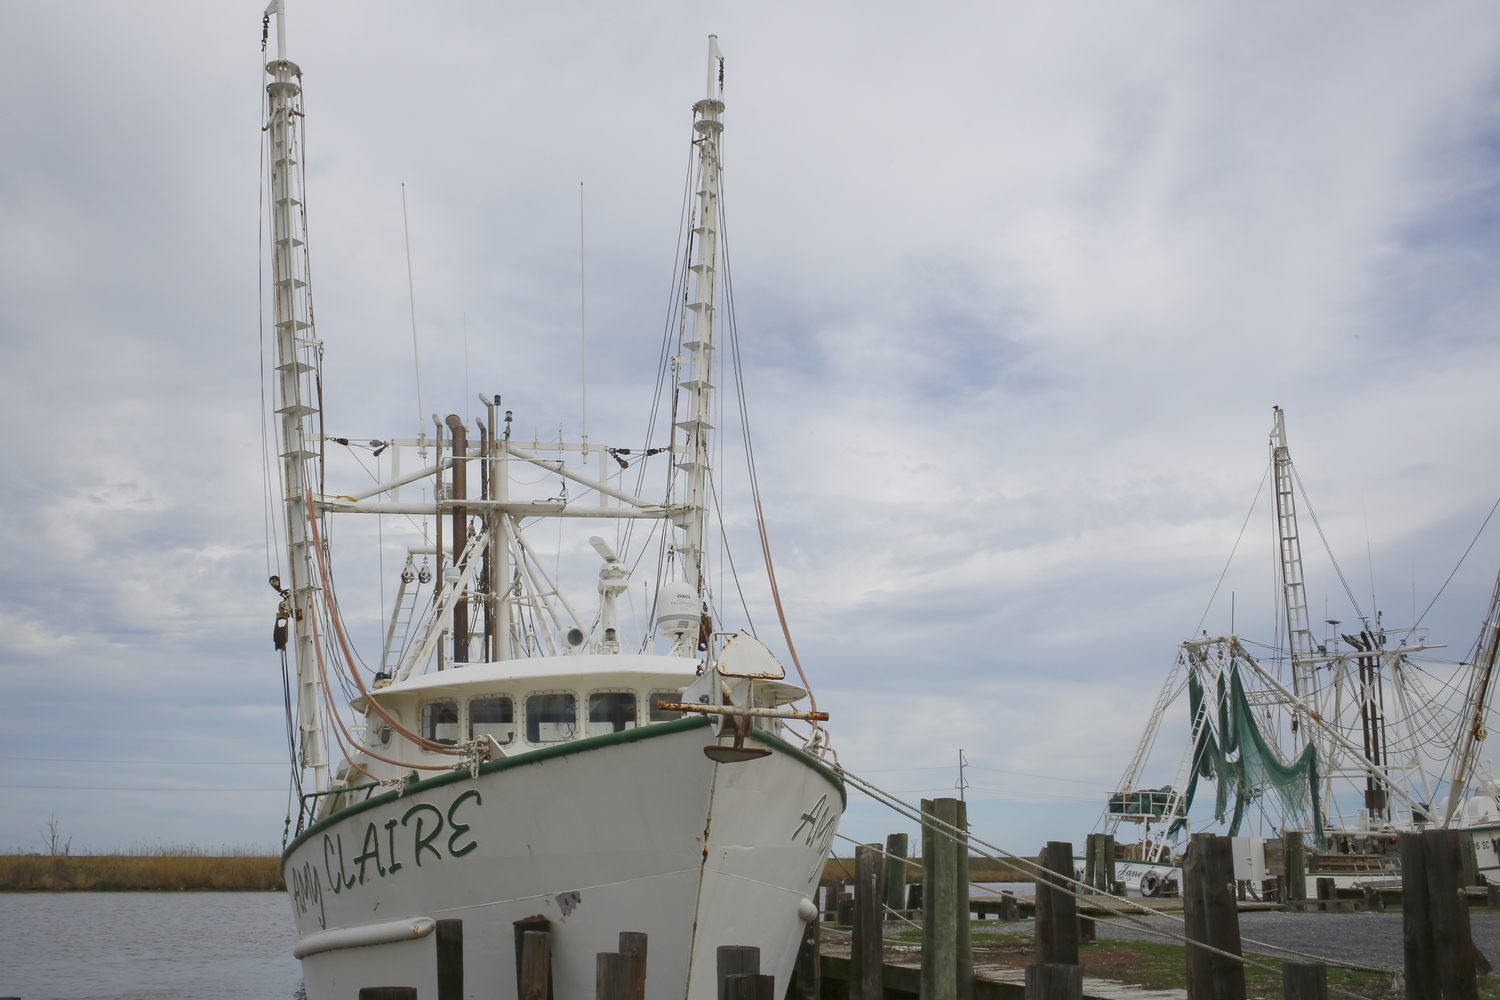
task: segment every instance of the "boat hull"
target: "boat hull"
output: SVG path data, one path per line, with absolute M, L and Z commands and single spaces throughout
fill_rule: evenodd
M 308 1000 L 354 1000 L 363 986 L 415 986 L 421 996 L 436 996 L 435 936 L 430 934 L 355 947 L 321 948 L 321 942 L 348 939 L 348 929 L 428 919 L 463 919 L 466 995 L 515 997 L 516 977 L 513 923 L 535 915 L 551 920 L 555 1000 L 592 1000 L 597 952 L 616 952 L 622 930 L 648 934 L 647 1000 L 716 1000 L 716 949 L 723 944 L 760 947 L 763 972 L 776 975 L 778 991 L 786 986 L 825 855 L 843 809 L 843 789 L 837 777 L 812 758 L 759 730 L 750 737 L 772 748 L 771 756 L 738 764 L 714 764 L 701 751 L 712 738 L 699 717 L 588 739 L 485 764 L 477 776 L 457 771 L 348 807 L 315 825 L 288 848 L 283 865 L 300 939 Z

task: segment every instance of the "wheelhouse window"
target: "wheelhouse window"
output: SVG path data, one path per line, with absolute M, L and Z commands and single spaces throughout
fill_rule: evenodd
M 528 695 L 526 703 L 526 740 L 534 744 L 547 744 L 575 739 L 577 727 L 577 715 L 576 696 L 571 693 L 537 693 Z
M 682 712 L 659 708 L 661 702 L 681 703 L 682 692 L 678 690 L 671 691 L 653 691 L 650 695 L 650 701 L 649 722 L 671 721 L 682 717 Z
M 589 711 L 587 736 L 596 736 L 620 732 L 634 728 L 637 724 L 636 695 L 632 692 L 596 692 L 589 695 Z
M 502 746 L 513 742 L 515 735 L 514 707 L 512 698 L 506 696 L 474 698 L 469 703 L 469 721 L 470 739 L 489 736 Z
M 422 706 L 420 726 L 421 735 L 428 740 L 448 745 L 455 745 L 459 738 L 458 711 L 457 702 L 453 700 L 429 701 Z

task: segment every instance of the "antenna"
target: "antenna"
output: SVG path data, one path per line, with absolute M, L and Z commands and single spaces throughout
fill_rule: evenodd
M 277 19 L 276 25 L 277 29 L 277 59 L 283 62 L 286 58 L 286 37 L 284 0 L 272 0 L 264 11 L 265 16 L 276 15 Z
M 721 93 L 723 82 L 723 58 L 718 46 L 716 35 L 709 35 L 709 57 L 706 96 L 710 100 L 716 97 L 716 90 Z
M 965 800 L 965 792 L 969 784 L 966 779 L 965 771 L 967 766 L 967 762 L 964 749 L 960 748 L 959 753 L 959 777 L 955 787 L 959 790 L 961 802 Z
M 418 427 L 419 433 L 424 431 L 423 416 L 424 410 L 421 385 L 417 327 L 414 298 L 414 286 L 409 231 L 409 223 L 405 185 L 403 181 L 401 188 L 406 259 L 408 274 L 409 306 L 410 310 L 418 413 L 419 419 Z M 275 0 L 279 4 L 283 0 Z
M 580 341 L 582 428 L 581 440 L 583 448 L 582 459 L 586 461 L 588 440 L 587 425 L 587 362 L 586 321 L 586 288 L 584 183 L 580 180 L 579 191 L 580 275 Z

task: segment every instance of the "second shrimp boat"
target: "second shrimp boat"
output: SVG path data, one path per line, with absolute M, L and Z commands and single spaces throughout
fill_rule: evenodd
M 707 95 L 692 105 L 696 167 L 664 393 L 656 447 L 629 449 L 588 442 L 517 441 L 497 395 L 473 426 L 453 412 L 411 438 L 371 441 L 370 450 L 389 456 L 389 477 L 366 487 L 325 482 L 325 451 L 351 445 L 322 425 L 323 344 L 314 329 L 301 165 L 302 71 L 287 58 L 284 0 L 272 0 L 276 45 L 266 102 L 275 353 L 273 360 L 286 562 L 272 583 L 281 598 L 277 619 L 301 812 L 282 858 L 309 1000 L 355 1000 L 361 987 L 403 985 L 436 996 L 436 920 L 462 919 L 466 995 L 517 996 L 516 923 L 550 928 L 555 1000 L 593 997 L 596 953 L 616 951 L 622 931 L 648 935 L 647 1000 L 715 1000 L 721 945 L 755 946 L 782 991 L 791 973 L 846 795 L 815 706 L 800 710 L 808 685 L 791 682 L 772 651 L 746 629 L 723 630 L 705 537 L 718 499 L 711 437 L 718 349 L 737 359 L 721 247 L 722 60 L 711 38 Z M 378 671 L 368 678 L 339 609 L 328 539 L 331 518 L 357 514 L 400 515 L 426 527 L 409 548 Z M 589 540 L 599 555 L 596 609 L 580 613 L 522 527 L 558 518 L 592 518 L 621 528 Z M 638 628 L 619 604 L 642 553 L 656 555 L 655 607 Z M 579 488 L 573 499 L 512 496 L 515 467 L 539 467 Z M 626 488 L 625 467 L 644 473 L 651 458 L 661 474 L 655 500 Z M 761 522 L 770 589 L 784 622 Z
M 1299 834 L 1304 843 L 1308 876 L 1331 881 L 1336 888 L 1393 889 L 1401 886 L 1398 834 L 1433 828 L 1461 829 L 1468 854 L 1467 885 L 1500 877 L 1500 787 L 1479 754 L 1488 729 L 1500 648 L 1500 577 L 1496 581 L 1479 636 L 1463 661 L 1438 660 L 1419 619 L 1407 627 L 1386 626 L 1381 611 L 1360 609 L 1351 591 L 1345 621 L 1327 619 L 1320 639 L 1310 618 L 1296 498 L 1308 499 L 1292 463 L 1284 411 L 1274 407 L 1266 481 L 1272 483 L 1279 597 L 1275 640 L 1261 644 L 1236 634 L 1198 636 L 1181 642 L 1140 742 L 1104 816 L 1103 833 L 1112 837 L 1124 822 L 1141 826 L 1141 843 L 1123 845 L 1112 866 L 1083 858 L 1080 866 L 1098 884 L 1117 879 L 1144 896 L 1158 895 L 1180 876 L 1180 855 L 1171 846 L 1192 830 L 1190 814 L 1201 779 L 1217 784 L 1212 816 L 1231 838 L 1237 879 L 1253 899 L 1283 894 L 1275 879 L 1289 868 L 1281 834 Z M 1174 783 L 1158 788 L 1140 787 L 1161 727 L 1183 694 L 1188 696 L 1189 737 L 1180 748 Z M 1274 836 L 1248 836 L 1252 823 Z

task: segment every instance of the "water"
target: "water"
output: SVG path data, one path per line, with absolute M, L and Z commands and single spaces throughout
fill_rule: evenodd
M 291 954 L 296 938 L 285 893 L 138 892 L 0 893 L 0 997 L 19 997 L 28 1000 L 149 1000 L 232 998 L 236 1000 L 291 1000 L 300 995 L 301 965 Z

